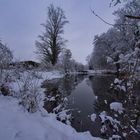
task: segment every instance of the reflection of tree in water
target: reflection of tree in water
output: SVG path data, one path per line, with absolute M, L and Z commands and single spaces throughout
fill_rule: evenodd
M 54 108 L 58 106 L 62 101 L 62 96 L 63 96 L 61 92 L 59 90 L 59 82 L 62 80 L 60 79 L 55 79 L 51 80 L 47 80 L 43 82 L 42 87 L 43 88 L 47 89 L 45 90 L 46 100 L 44 102 L 44 108 L 47 109 L 48 112 L 52 112 Z
M 56 114 L 65 109 L 66 109 L 67 103 L 67 95 L 68 97 L 78 84 L 80 82 L 83 80 L 83 76 L 73 75 L 66 75 L 66 76 L 60 79 L 47 80 L 43 82 L 42 87 L 46 89 L 45 91 L 46 99 L 44 102 L 44 108 L 47 109 L 48 112 L 55 112 Z
M 108 103 L 111 99 L 110 96 L 111 96 L 109 92 L 110 85 L 114 78 L 110 77 L 102 76 L 96 76 L 92 77 L 89 77 L 90 84 L 92 88 L 94 93 L 97 97 L 98 100 L 97 101 L 95 105 L 95 109 L 97 113 L 99 113 L 104 110 L 107 110 L 108 106 L 106 103 L 107 101 Z
M 131 99 L 129 93 L 127 93 L 121 90 L 115 90 L 113 87 L 111 90 L 110 86 L 113 81 L 114 78 L 104 77 L 92 77 L 88 78 L 90 79 L 91 86 L 96 96 L 98 96 L 98 99 L 95 105 L 96 114 L 98 115 L 98 120 L 100 117 L 99 118 L 101 112 L 105 111 L 107 115 L 106 120 L 103 122 L 101 122 L 101 118 L 99 122 L 103 124 L 101 125 L 106 127 L 105 133 L 102 133 L 105 138 L 108 138 L 112 136 L 113 135 L 118 135 L 125 139 L 139 140 L 140 138 L 140 137 L 138 134 L 138 126 L 139 128 L 140 122 L 140 115 L 139 110 L 140 112 L 140 106 L 137 98 L 139 93 L 139 90 L 136 90 L 140 87 L 136 85 L 133 94 L 133 96 L 131 96 Z M 123 104 L 124 109 L 123 113 L 119 114 L 121 113 L 114 111 L 110 109 L 110 103 L 112 103 L 113 102 L 119 102 Z M 117 124 L 111 123 L 115 120 L 116 122 L 116 120 L 120 122 Z M 134 94 L 136 93 L 137 95 Z M 97 119 L 96 122 L 97 124 Z M 115 127 L 113 126 L 116 125 Z
M 60 87 L 61 92 L 66 96 L 69 96 L 71 93 L 79 83 L 83 80 L 84 76 L 74 75 L 66 75 L 62 80 L 59 87 Z

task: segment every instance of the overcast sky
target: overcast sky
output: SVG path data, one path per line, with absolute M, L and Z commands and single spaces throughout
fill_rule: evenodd
M 105 24 L 92 14 L 91 9 L 93 9 L 102 17 L 109 22 L 113 24 L 114 18 L 112 14 L 114 8 L 110 8 L 109 5 L 110 0 L 0 0 L 0 39 L 10 47 L 13 52 L 16 59 L 21 60 L 29 60 L 27 59 L 37 60 L 37 56 L 34 52 L 36 51 L 35 44 L 35 40 L 37 40 L 39 35 L 43 31 L 43 27 L 40 24 L 45 22 L 47 14 L 47 8 L 51 2 L 56 6 L 60 6 L 65 12 L 65 14 L 70 23 L 65 26 L 65 31 L 64 38 L 68 40 L 66 47 L 72 50 L 73 58 L 80 62 L 85 63 L 86 58 L 92 51 L 93 47 L 92 43 L 93 41 L 94 35 L 99 34 L 106 31 L 110 27 Z

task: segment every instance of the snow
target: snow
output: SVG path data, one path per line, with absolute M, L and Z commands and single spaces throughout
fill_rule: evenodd
M 108 56 L 107 59 L 107 63 L 112 63 L 113 61 L 113 59 L 112 58 Z
M 127 135 L 127 133 L 123 133 L 123 137 L 126 137 Z
M 55 97 L 51 97 L 51 98 L 47 100 L 51 101 L 55 101 L 56 100 Z
M 118 112 L 119 112 L 119 114 L 123 113 L 124 108 L 123 107 L 122 103 L 118 102 L 112 102 L 110 105 L 110 109 L 115 111 Z
M 14 79 L 14 81 L 10 83 L 10 85 L 15 92 L 19 92 L 21 90 L 21 86 L 22 88 L 28 81 L 28 85 L 31 84 L 31 85 L 36 87 L 40 87 L 41 83 L 46 80 L 50 80 L 58 78 L 61 78 L 65 75 L 63 74 L 59 71 L 48 71 L 50 72 L 44 71 L 36 71 L 36 73 L 33 69 L 33 71 L 29 71 L 19 72 L 18 74 L 20 75 L 20 79 L 16 78 L 18 79 Z M 16 76 L 15 74 L 14 76 Z M 41 88 L 40 90 L 42 90 Z
M 114 135 L 110 138 L 108 139 L 111 140 L 120 140 L 121 138 L 122 137 L 118 135 Z
M 107 100 L 104 100 L 105 104 L 107 104 Z
M 110 116 L 108 116 L 106 111 L 104 111 L 99 114 L 101 115 L 99 115 L 102 121 L 103 124 L 106 120 L 108 120 L 112 123 L 110 124 L 119 124 L 120 122 L 115 119 L 114 119 Z
M 106 125 L 102 125 L 101 130 L 100 130 L 103 135 L 105 133 L 107 129 Z
M 120 122 L 118 120 L 114 119 L 110 116 L 108 116 L 106 111 L 104 111 L 100 113 L 99 117 L 100 117 L 103 124 L 100 130 L 102 132 L 100 133 L 105 133 L 107 131 L 107 127 L 105 123 L 106 121 L 110 121 L 111 124 L 114 130 L 115 128 L 118 132 L 118 125 L 120 125 Z
M 69 121 L 71 118 L 71 114 L 68 115 L 67 112 L 70 110 L 64 110 L 60 112 L 59 112 L 57 116 L 58 116 L 58 118 L 62 121 L 66 121 L 66 124 L 70 125 L 72 123 Z
M 0 125 L 0 139 L 5 140 L 100 140 L 100 138 L 96 138 L 91 136 L 89 132 L 79 133 L 75 131 L 72 127 L 64 124 L 56 120 L 56 119 L 52 114 L 48 114 L 45 110 L 39 111 L 35 113 L 28 113 L 27 111 L 23 110 L 23 107 L 18 105 L 18 100 L 12 97 L 8 97 L 0 96 Z
M 130 132 L 134 133 L 132 132 L 138 133 L 138 132 L 132 125 L 130 126 L 133 131 Z
M 109 73 L 115 73 L 115 71 L 113 70 L 103 69 L 105 70 L 89 70 L 87 71 L 89 75 L 101 75 Z
M 63 78 L 64 74 L 58 71 L 43 72 L 41 71 L 36 72 L 32 71 L 27 72 L 27 71 L 17 73 L 20 75 L 20 79 L 16 78 L 14 74 L 15 81 L 14 79 L 10 84 L 14 92 L 13 97 L 8 96 L 4 97 L 5 96 L 0 95 L 0 127 L 0 139 L 5 140 L 58 140 L 90 140 L 100 140 L 100 138 L 96 138 L 92 136 L 89 132 L 85 132 L 77 133 L 75 129 L 70 126 L 70 122 L 69 121 L 70 115 L 65 114 L 68 112 L 64 111 L 60 112 L 57 117 L 55 114 L 50 114 L 45 110 L 41 107 L 43 106 L 42 101 L 44 98 L 43 90 L 40 87 L 41 83 L 45 80 L 50 80 L 58 78 Z M 39 106 L 37 112 L 33 113 L 29 113 L 22 105 L 19 105 L 21 98 L 20 96 L 22 87 L 26 84 L 31 85 L 31 90 L 28 86 L 26 87 L 30 89 L 29 92 L 31 92 L 34 87 L 38 89 L 34 89 L 37 93 L 36 97 L 38 98 L 39 96 L 38 104 Z M 58 116 L 61 121 L 65 120 L 68 125 L 64 124 L 56 119 Z M 55 100 L 55 98 L 50 98 L 51 101 Z M 66 97 L 65 100 L 67 100 Z
M 42 78 L 46 80 L 47 78 L 47 80 L 51 80 L 57 78 L 61 78 L 65 75 L 59 71 L 51 71 L 49 72 L 41 72 L 42 74 Z
M 102 74 L 102 71 L 100 70 L 88 70 L 88 74 L 90 75 L 95 74 Z
M 94 112 L 91 116 L 91 120 L 94 122 L 97 116 Z
M 117 84 L 115 86 L 119 89 L 125 92 L 126 92 L 126 87 L 124 85 L 120 85 L 122 84 L 122 80 L 120 80 L 117 78 L 116 79 L 115 77 L 114 84 Z
M 125 93 L 126 91 L 126 87 L 125 86 L 121 86 L 121 91 L 122 89 Z
M 135 53 L 138 54 L 140 52 L 140 48 L 136 47 L 135 49 Z M 136 44 L 140 44 L 139 42 Z
M 117 85 L 116 86 L 118 89 L 123 91 L 126 92 L 126 87 L 125 86 Z
M 117 78 L 116 79 L 115 77 L 114 84 L 121 84 L 122 81 Z

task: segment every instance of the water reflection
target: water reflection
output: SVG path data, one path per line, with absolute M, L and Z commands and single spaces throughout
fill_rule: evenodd
M 81 81 L 84 79 L 84 76 L 72 75 L 68 75 L 63 78 L 59 79 L 47 80 L 43 82 L 42 87 L 43 88 L 47 89 L 45 90 L 45 94 L 47 98 L 47 100 L 45 100 L 44 104 L 44 108 L 46 108 L 48 112 L 53 112 L 56 107 L 61 106 L 60 108 L 61 108 L 60 110 L 65 107 L 66 109 L 66 102 L 67 98 Z
M 45 88 L 46 99 L 44 102 L 44 108 L 46 108 L 48 112 L 53 112 L 57 114 L 65 110 L 68 110 L 67 114 L 71 113 L 71 117 L 70 121 L 72 126 L 78 131 L 89 131 L 92 135 L 100 137 L 107 138 L 107 139 L 113 135 L 118 135 L 122 137 L 126 134 L 130 134 L 123 139 L 139 139 L 139 136 L 135 137 L 133 134 L 132 128 L 136 128 L 139 122 L 140 124 L 140 120 L 138 115 L 139 109 L 140 107 L 138 98 L 130 99 L 128 95 L 121 91 L 119 92 L 115 90 L 110 88 L 111 83 L 113 82 L 115 77 L 111 76 L 93 76 L 89 77 L 80 75 L 70 75 L 60 79 L 45 80 L 42 87 Z M 110 102 L 121 102 L 124 108 L 124 112 L 121 114 L 110 109 Z M 98 114 L 96 120 L 92 123 L 90 116 L 92 113 Z M 106 114 L 105 121 L 102 121 L 101 114 Z M 58 120 L 66 123 L 66 118 L 61 120 L 58 116 Z M 137 94 L 139 94 L 139 90 L 135 90 Z M 137 85 L 136 89 L 140 86 Z M 104 131 L 100 131 L 103 129 L 104 127 Z
M 109 102 L 113 101 L 112 100 L 112 98 L 109 98 L 112 96 L 109 91 L 110 90 L 110 86 L 112 82 L 114 79 L 114 77 L 110 76 L 93 76 L 95 77 L 91 76 L 93 77 L 89 77 L 90 85 L 91 86 L 94 93 L 97 97 L 98 100 L 97 101 L 94 105 L 96 106 L 94 106 L 97 114 L 98 113 L 99 113 L 103 111 L 103 110 L 107 110 L 108 101 Z

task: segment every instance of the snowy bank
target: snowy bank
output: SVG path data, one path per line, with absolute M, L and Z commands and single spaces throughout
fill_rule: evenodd
M 44 109 L 43 114 L 44 114 L 42 117 L 41 112 L 32 113 L 34 114 L 29 113 L 23 109 L 23 107 L 18 105 L 18 101 L 15 99 L 11 97 L 8 97 L 0 96 L 0 125 L 0 139 L 5 140 L 100 140 L 100 138 L 95 138 L 91 136 L 88 132 L 82 133 L 78 133 L 70 126 L 68 126 L 56 120 L 55 117 L 52 116 L 54 115 L 48 114 Z
M 17 74 L 11 75 L 13 76 L 13 80 L 10 84 L 9 82 L 10 87 L 12 87 L 12 90 L 18 93 L 18 94 L 21 93 L 21 87 L 24 87 L 24 85 L 31 85 L 38 89 L 39 90 L 41 90 L 41 86 L 42 82 L 46 80 L 50 80 L 64 77 L 64 74 L 62 72 L 58 71 L 35 71 L 29 70 L 31 71 L 26 71 L 15 73 Z
M 86 72 L 90 75 L 96 75 L 109 74 L 115 74 L 117 72 L 113 70 L 109 70 L 103 69 L 105 70 L 89 70 Z
M 49 80 L 57 78 L 61 78 L 65 75 L 61 72 L 59 71 L 51 71 L 47 72 L 41 72 L 42 76 L 42 77 L 45 81 L 46 79 Z

